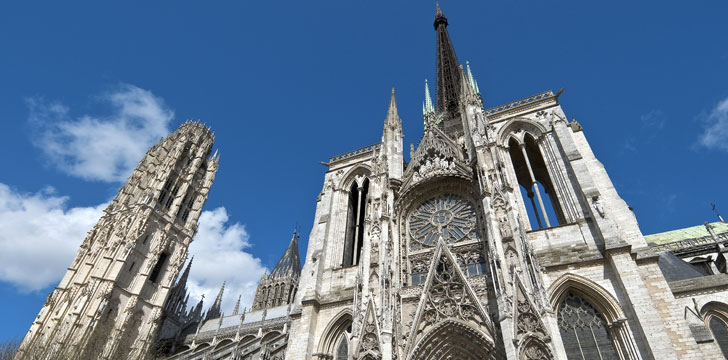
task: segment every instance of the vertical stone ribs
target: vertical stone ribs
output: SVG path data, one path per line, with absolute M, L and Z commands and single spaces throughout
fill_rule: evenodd
M 460 115 L 459 100 L 460 96 L 461 82 L 459 67 L 456 55 L 447 30 L 448 21 L 441 11 L 438 4 L 434 24 L 437 34 L 438 43 L 437 52 L 437 97 L 436 101 L 438 114 L 442 117 L 442 121 L 440 125 L 445 133 L 455 138 L 464 132 Z

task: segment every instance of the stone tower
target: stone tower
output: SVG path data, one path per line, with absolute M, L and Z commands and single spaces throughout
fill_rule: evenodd
M 447 28 L 448 21 L 438 5 L 434 22 L 437 39 L 437 78 L 436 101 L 432 101 L 427 83 L 423 108 L 424 134 L 417 147 L 410 145 L 410 163 L 404 163 L 402 125 L 393 91 L 380 142 L 330 158 L 318 202 L 294 307 L 286 359 L 380 359 L 465 360 L 488 359 L 587 359 L 722 358 L 718 347 L 693 331 L 658 265 L 658 257 L 648 245 L 631 210 L 617 192 L 601 163 L 595 158 L 579 122 L 568 120 L 558 101 L 561 94 L 548 91 L 487 110 L 468 63 L 459 65 Z
M 299 234 L 295 230 L 288 247 L 270 274 L 263 274 L 258 285 L 251 310 L 253 311 L 262 310 L 292 303 L 298 287 L 298 279 L 300 275 L 300 259 L 298 249 Z
M 104 211 L 100 220 L 88 234 L 62 280 L 49 296 L 22 343 L 17 359 L 73 359 L 78 358 L 121 359 L 150 357 L 164 305 L 176 278 L 187 257 L 188 247 L 197 229 L 197 222 L 218 168 L 218 156 L 210 156 L 214 136 L 206 126 L 195 122 L 186 122 L 174 132 L 160 141 L 149 150 L 111 203 Z

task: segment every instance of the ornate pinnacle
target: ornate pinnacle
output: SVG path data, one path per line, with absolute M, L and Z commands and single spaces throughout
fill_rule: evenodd
M 434 113 L 435 111 L 431 97 L 430 93 L 427 79 L 425 79 L 425 100 L 423 104 L 423 115 L 426 115 L 430 113 Z
M 233 310 L 232 315 L 237 315 L 238 313 L 240 303 L 241 299 L 241 295 L 239 295 L 239 298 L 238 298 Z
M 473 90 L 476 94 L 480 93 L 477 83 L 472 74 L 471 69 L 469 65 L 469 61 L 466 61 L 467 77 L 470 85 Z

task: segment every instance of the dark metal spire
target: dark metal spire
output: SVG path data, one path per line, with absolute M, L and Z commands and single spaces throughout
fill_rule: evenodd
M 272 271 L 270 275 L 271 278 L 280 278 L 292 276 L 297 278 L 300 274 L 300 260 L 298 248 L 299 233 L 295 230 L 293 236 L 289 244 L 289 246 Z
M 448 21 L 442 12 L 438 3 L 437 5 L 435 19 L 433 24 L 437 32 L 437 39 L 438 43 L 437 54 L 437 84 L 436 95 L 437 113 L 443 115 L 442 128 L 449 135 L 456 136 L 463 132 L 462 123 L 460 116 L 459 100 L 462 80 L 459 70 L 459 65 L 447 29 Z

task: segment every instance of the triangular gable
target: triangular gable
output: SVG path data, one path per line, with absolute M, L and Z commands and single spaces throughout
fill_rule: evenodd
M 411 352 L 418 339 L 431 328 L 443 321 L 450 319 L 454 319 L 470 324 L 477 329 L 485 329 L 484 333 L 493 340 L 493 328 L 486 311 L 459 266 L 456 260 L 443 240 L 440 238 L 435 249 L 429 271 L 412 325 L 408 339 L 407 353 Z
M 381 344 L 379 336 L 380 331 L 374 306 L 374 301 L 370 293 L 366 312 L 361 329 L 360 339 L 357 352 L 359 360 L 369 356 L 375 359 L 381 358 Z
M 515 273 L 513 282 L 514 286 L 515 294 L 513 305 L 513 331 L 514 339 L 520 340 L 528 336 L 532 336 L 541 339 L 548 337 L 544 324 L 520 279 Z
M 458 176 L 468 178 L 472 178 L 471 170 L 467 165 L 462 148 L 439 129 L 435 128 L 427 130 L 411 159 L 403 177 L 403 188 L 409 187 L 426 179 L 437 176 Z

